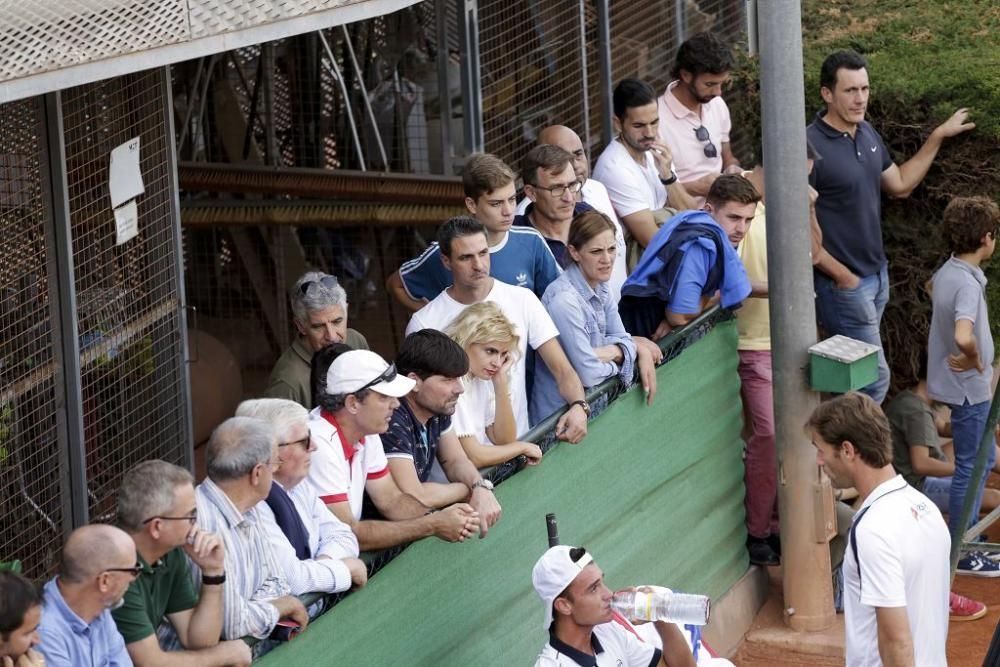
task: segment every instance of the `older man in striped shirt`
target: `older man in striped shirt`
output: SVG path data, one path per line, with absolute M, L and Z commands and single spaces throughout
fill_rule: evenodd
M 266 498 L 271 488 L 273 473 L 280 463 L 278 441 L 274 427 L 262 420 L 246 417 L 232 417 L 218 426 L 211 436 L 207 450 L 207 478 L 196 489 L 197 516 L 201 527 L 220 536 L 225 544 L 225 570 L 223 639 L 235 639 L 245 636 L 267 638 L 280 619 L 290 619 L 304 628 L 310 619 L 300 600 L 290 594 L 290 586 L 268 538 L 257 505 Z M 197 582 L 205 580 L 197 565 L 191 563 L 192 575 Z

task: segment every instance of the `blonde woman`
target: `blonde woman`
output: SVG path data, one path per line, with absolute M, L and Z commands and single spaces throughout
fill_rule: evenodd
M 444 331 L 464 349 L 469 359 L 469 373 L 464 379 L 465 391 L 458 400 L 452 424 L 469 459 L 479 468 L 500 464 L 520 455 L 526 456 L 529 465 L 537 464 L 543 456 L 540 448 L 533 443 L 518 441 L 510 394 L 508 371 L 518 355 L 519 336 L 514 326 L 495 303 L 487 301 L 468 306 Z

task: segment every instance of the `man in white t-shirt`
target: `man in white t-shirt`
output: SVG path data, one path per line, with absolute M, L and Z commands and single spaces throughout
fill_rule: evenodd
M 805 425 L 817 450 L 817 462 L 825 470 L 835 488 L 857 488 L 862 505 L 853 518 L 843 565 L 846 642 L 846 664 L 850 667 L 874 667 L 882 665 L 945 665 L 949 615 L 950 536 L 939 510 L 932 501 L 908 484 L 893 468 L 890 424 L 877 403 L 864 393 L 850 392 L 820 404 Z
M 626 252 L 624 235 L 620 222 L 604 185 L 599 181 L 590 177 L 590 169 L 589 160 L 579 136 L 571 128 L 561 125 L 554 125 L 543 128 L 538 134 L 537 145 L 555 145 L 570 153 L 572 157 L 572 164 L 577 180 L 584 184 L 579 192 L 581 201 L 604 214 L 612 221 L 616 229 L 616 244 L 617 252 L 609 284 L 613 299 L 616 304 L 620 297 L 620 289 L 627 276 L 626 265 Z M 517 215 L 522 215 L 532 202 L 526 197 L 518 204 Z
M 633 238 L 644 248 L 659 228 L 654 213 L 666 206 L 679 210 L 686 210 L 698 208 L 695 202 L 680 183 L 672 168 L 672 155 L 670 149 L 657 138 L 659 118 L 655 92 L 647 83 L 634 79 L 623 79 L 615 88 L 613 94 L 614 123 L 619 135 L 604 150 L 598 159 L 593 176 L 605 186 L 618 217 Z
M 685 188 L 701 205 L 715 179 L 722 173 L 739 173 L 742 169 L 732 152 L 730 144 L 731 119 L 728 107 L 721 95 L 723 87 L 729 81 L 734 62 L 729 46 L 715 36 L 707 32 L 694 35 L 679 47 L 672 74 L 674 78 L 657 102 L 660 121 L 658 131 L 659 140 L 670 148 L 677 176 Z
M 664 649 L 642 640 L 629 620 L 616 613 L 610 605 L 613 594 L 604 583 L 603 573 L 584 548 L 560 545 L 549 548 L 536 563 L 532 572 L 532 583 L 545 608 L 544 627 L 549 633 L 549 640 L 537 658 L 535 667 L 569 667 L 575 665 L 605 667 L 694 667 L 696 663 L 686 639 L 675 624 L 658 621 L 653 624 Z
M 530 428 L 527 405 L 525 360 L 529 344 L 556 378 L 560 393 L 570 407 L 557 421 L 556 436 L 568 442 L 577 444 L 586 434 L 590 409 L 585 399 L 584 388 L 557 340 L 558 330 L 539 300 L 530 290 L 506 284 L 490 276 L 490 257 L 485 231 L 481 223 L 469 218 L 453 218 L 444 224 L 438 233 L 442 261 L 452 275 L 453 284 L 411 317 L 406 329 L 406 335 L 425 328 L 444 330 L 467 306 L 484 301 L 495 302 L 507 318 L 514 324 L 519 336 L 520 355 L 511 370 L 511 399 L 519 436 Z
M 440 512 L 429 513 L 430 508 L 400 490 L 392 477 L 379 435 L 387 430 L 392 415 L 399 402 L 416 384 L 412 379 L 397 374 L 394 365 L 387 364 L 378 354 L 365 350 L 351 350 L 337 357 L 327 370 L 325 387 L 317 395 L 318 406 L 309 415 L 310 435 L 317 447 L 313 453 L 308 478 L 327 507 L 337 518 L 351 526 L 363 551 L 387 548 L 433 535 L 449 541 L 461 541 L 479 529 L 478 513 L 468 504 L 458 503 Z M 385 520 L 361 520 L 363 496 L 366 491 Z

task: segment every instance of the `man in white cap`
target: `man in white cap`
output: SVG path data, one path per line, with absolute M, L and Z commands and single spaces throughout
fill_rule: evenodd
M 657 621 L 654 625 L 663 645 L 663 650 L 641 639 L 629 622 L 611 608 L 612 591 L 605 585 L 602 572 L 584 548 L 560 545 L 549 548 L 536 563 L 532 572 L 533 585 L 545 607 L 544 627 L 549 631 L 549 640 L 536 660 L 536 667 L 592 666 L 653 667 L 659 665 L 669 667 L 693 667 L 696 663 L 684 636 L 675 624 Z
M 437 512 L 400 490 L 391 475 L 379 435 L 385 432 L 400 399 L 413 389 L 416 381 L 396 373 L 395 366 L 389 364 L 377 354 L 366 350 L 352 350 L 337 356 L 327 372 L 325 386 L 316 397 L 318 405 L 309 415 L 310 433 L 317 446 L 308 475 L 323 502 L 340 520 L 350 525 L 357 536 L 361 550 L 385 549 L 433 535 L 449 541 L 462 541 L 479 529 L 479 515 L 469 504 L 459 503 Z M 361 520 L 363 497 L 366 491 L 385 520 Z

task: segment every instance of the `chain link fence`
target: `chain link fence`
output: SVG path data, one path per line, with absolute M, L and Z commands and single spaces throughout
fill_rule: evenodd
M 47 124 L 42 97 L 0 105 L 0 242 L 5 260 L 0 269 L 0 302 L 2 309 L 0 348 L 0 475 L 4 520 L 0 527 L 0 560 L 20 559 L 28 575 L 39 579 L 54 571 L 64 533 L 73 528 L 73 508 L 87 507 L 91 521 L 113 521 L 120 476 L 135 463 L 154 457 L 185 464 L 188 460 L 187 388 L 185 384 L 176 235 L 175 187 L 167 124 L 165 70 L 153 70 L 69 89 L 47 101 L 48 109 L 62 109 L 63 136 Z M 140 140 L 140 169 L 146 192 L 137 198 L 139 235 L 119 245 L 108 188 L 111 150 L 136 138 Z M 74 335 L 73 321 L 67 321 L 69 297 L 75 290 L 80 378 L 69 377 L 77 363 L 63 355 L 75 346 L 61 343 Z M 56 238 L 67 233 L 60 225 L 68 223 L 72 254 L 61 255 Z M 49 177 L 49 168 L 65 173 L 66 192 L 59 192 Z M 72 478 L 86 478 L 85 489 L 73 485 Z M 54 215 L 68 200 L 69 208 L 63 216 Z M 81 387 L 79 401 L 68 386 Z M 58 156 L 60 142 L 64 147 L 65 163 Z M 74 275 L 73 286 L 60 278 Z M 72 468 L 80 460 L 83 470 Z
M 29 99 L 0 106 L 0 252 L 5 260 L 0 265 L 0 423 L 0 511 L 4 518 L 0 532 L 0 560 L 22 559 L 28 573 L 38 575 L 47 572 L 60 548 L 64 518 L 60 497 L 65 469 L 58 435 L 57 382 L 59 371 L 52 328 L 53 297 L 50 285 L 51 214 L 46 186 L 43 115 L 39 99 Z

